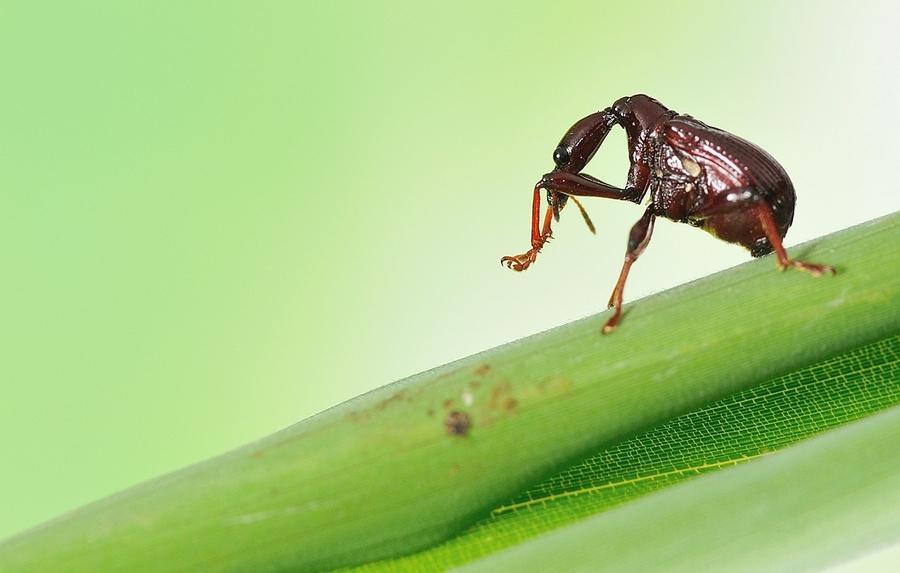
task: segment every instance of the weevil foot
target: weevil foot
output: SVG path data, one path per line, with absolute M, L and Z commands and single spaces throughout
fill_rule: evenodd
M 825 274 L 836 275 L 837 271 L 834 267 L 827 265 L 811 263 L 791 259 L 785 264 L 779 264 L 779 269 L 784 270 L 787 268 L 792 267 L 808 273 L 815 277 L 819 277 L 825 275 Z
M 621 315 L 620 309 L 617 309 L 613 316 L 605 323 L 601 330 L 601 334 L 608 334 L 614 331 L 618 326 Z
M 525 253 L 518 255 L 502 257 L 500 262 L 508 268 L 518 272 L 525 271 L 531 264 L 535 262 L 537 255 L 541 250 L 544 244 L 553 238 L 552 232 L 546 232 L 542 235 L 539 243 L 534 243 L 531 249 Z
M 527 252 L 519 255 L 511 256 L 504 256 L 501 260 L 501 264 L 515 271 L 520 272 L 528 268 L 531 264 L 535 262 L 539 249 L 532 248 Z

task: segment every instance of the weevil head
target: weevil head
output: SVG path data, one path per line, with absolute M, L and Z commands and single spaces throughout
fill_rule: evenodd
M 553 160 L 558 170 L 574 173 L 578 173 L 586 166 L 606 137 L 615 121 L 607 109 L 592 114 L 576 122 L 565 134 L 553 152 Z
M 569 128 L 553 152 L 553 159 L 557 170 L 573 173 L 580 173 L 591 159 L 605 139 L 614 124 L 620 124 L 626 131 L 630 148 L 667 118 L 674 114 L 656 100 L 640 93 L 633 96 L 621 98 L 608 108 L 582 118 Z

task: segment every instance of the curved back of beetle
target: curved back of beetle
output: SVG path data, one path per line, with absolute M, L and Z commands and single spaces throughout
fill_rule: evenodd
M 644 192 L 649 181 L 652 157 L 648 157 L 647 141 L 652 133 L 667 120 L 678 115 L 654 99 L 643 94 L 638 94 L 628 97 L 619 98 L 610 108 L 615 116 L 617 122 L 625 129 L 628 143 L 629 158 L 631 163 L 626 184 L 627 188 L 634 189 L 640 193 Z

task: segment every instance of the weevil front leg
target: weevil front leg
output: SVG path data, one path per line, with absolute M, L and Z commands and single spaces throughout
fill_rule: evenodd
M 615 308 L 613 315 L 605 324 L 602 329 L 602 334 L 607 334 L 613 331 L 619 324 L 621 317 L 621 310 L 623 299 L 624 287 L 631 267 L 646 247 L 651 237 L 655 220 L 654 205 L 649 205 L 641 219 L 634 224 L 630 231 L 627 246 L 625 259 L 617 282 L 608 302 L 608 308 Z
M 540 218 L 540 188 L 562 195 L 588 197 L 597 197 L 640 202 L 643 193 L 634 189 L 620 189 L 590 176 L 557 170 L 544 175 L 535 187 L 532 208 L 531 250 L 519 255 L 502 257 L 501 263 L 516 271 L 522 271 L 528 268 L 535 260 L 542 247 L 552 236 L 551 224 L 554 213 L 553 205 L 548 206 L 544 216 L 543 226 L 539 226 Z M 589 228 L 593 231 L 592 224 L 588 223 Z
M 521 255 L 507 256 L 501 257 L 501 263 L 514 270 L 520 272 L 528 268 L 536 259 L 537 254 L 539 253 L 543 246 L 552 236 L 551 224 L 553 216 L 553 206 L 548 206 L 544 218 L 543 225 L 539 227 L 541 198 L 540 196 L 541 184 L 539 183 L 534 190 L 532 213 L 531 238 L 531 249 Z
M 546 189 L 551 195 L 558 196 L 567 195 L 624 198 L 624 191 L 580 173 L 603 142 L 610 130 L 620 119 L 611 107 L 580 119 L 565 134 L 553 154 L 556 170 L 545 175 L 535 187 L 532 210 L 531 250 L 519 255 L 502 257 L 501 263 L 516 271 L 523 271 L 533 263 L 544 244 L 552 237 L 551 222 L 554 215 L 558 217 L 559 209 L 565 201 L 554 201 L 548 208 L 544 218 L 544 225 L 539 227 L 540 217 L 540 189 Z M 582 208 L 582 212 L 590 229 L 592 226 Z

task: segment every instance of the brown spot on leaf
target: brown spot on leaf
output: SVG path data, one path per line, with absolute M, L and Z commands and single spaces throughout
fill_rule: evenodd
M 467 436 L 472 424 L 470 417 L 465 412 L 457 411 L 453 411 L 448 414 L 444 421 L 444 425 L 448 434 L 454 436 L 459 436 L 463 437 Z
M 447 409 L 451 408 L 454 404 L 454 400 L 452 399 L 446 399 L 443 403 L 443 409 Z
M 457 367 L 455 368 L 448 369 L 438 374 L 434 379 L 435 381 L 442 380 L 455 375 L 461 371 L 461 368 Z
M 566 378 L 556 378 L 542 381 L 538 384 L 538 390 L 543 394 L 551 394 L 555 395 L 562 394 L 566 394 L 572 390 L 573 385 L 572 381 Z
M 370 410 L 365 410 L 360 412 L 358 411 L 351 411 L 347 413 L 346 417 L 351 420 L 355 422 L 366 422 L 370 419 L 371 415 Z
M 490 365 L 485 363 L 476 368 L 473 373 L 477 376 L 485 376 L 489 373 L 491 369 Z
M 375 407 L 378 410 L 383 410 L 392 403 L 397 402 L 403 400 L 406 396 L 407 391 L 404 389 L 396 392 L 388 398 L 378 403 Z
M 507 397 L 511 390 L 511 385 L 508 380 L 504 380 L 493 387 L 490 394 L 489 403 L 490 408 L 495 410 L 502 406 L 504 396 Z
M 518 405 L 518 401 L 514 398 L 509 396 L 504 403 L 504 406 L 507 411 L 511 411 L 515 410 Z
M 471 381 L 470 381 L 468 385 L 471 390 L 477 390 L 481 385 L 480 381 L 475 380 Z

